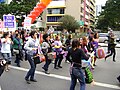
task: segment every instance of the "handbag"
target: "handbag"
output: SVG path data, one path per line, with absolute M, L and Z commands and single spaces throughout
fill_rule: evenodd
M 45 61 L 45 56 L 42 54 L 34 56 L 33 55 L 33 59 L 35 64 L 39 64 Z
M 13 51 L 15 54 L 19 54 L 19 50 L 15 49 L 13 49 Z
M 52 52 L 48 53 L 48 59 L 53 60 L 56 58 L 56 52 Z
M 87 68 L 86 66 L 85 71 L 85 80 L 87 84 L 88 82 L 88 84 L 92 82 L 93 82 L 93 75 L 88 66 Z

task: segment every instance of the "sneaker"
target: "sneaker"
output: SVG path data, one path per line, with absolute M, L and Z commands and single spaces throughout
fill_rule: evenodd
M 54 67 L 54 69 L 60 69 L 58 67 Z
M 62 68 L 62 66 L 57 66 L 60 68 Z
M 10 70 L 6 69 L 5 71 L 8 72 Z
M 105 60 L 106 62 L 106 58 L 105 56 Z
M 93 66 L 98 66 L 95 64 L 93 64 Z
M 30 79 L 30 81 L 34 82 L 38 82 L 37 81 L 36 79 Z
M 50 74 L 50 72 L 46 71 L 45 70 L 45 74 Z
M 113 62 L 116 62 L 116 60 L 113 60 Z
M 120 84 L 120 77 L 117 77 L 117 79 L 119 82 Z
M 25 79 L 25 80 L 27 84 L 31 84 L 29 80 L 27 79 Z

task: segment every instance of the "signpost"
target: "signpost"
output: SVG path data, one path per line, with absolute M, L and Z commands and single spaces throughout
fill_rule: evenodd
M 4 28 L 8 30 L 15 30 L 16 29 L 16 25 L 15 16 L 13 15 L 7 14 L 9 15 L 3 15 L 3 18 Z

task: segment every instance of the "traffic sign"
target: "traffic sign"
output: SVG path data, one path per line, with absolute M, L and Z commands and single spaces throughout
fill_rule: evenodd
M 16 28 L 16 24 L 15 17 L 14 15 L 3 15 L 4 28 Z

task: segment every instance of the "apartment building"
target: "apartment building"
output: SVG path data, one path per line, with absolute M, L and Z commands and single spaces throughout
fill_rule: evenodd
M 60 23 L 58 22 L 57 21 L 62 17 L 67 14 L 72 16 L 75 17 L 76 20 L 81 23 L 82 22 L 81 26 L 83 26 L 85 28 L 94 28 L 95 16 L 95 0 L 52 0 L 52 1 L 48 7 L 47 8 L 47 26 L 59 26 Z

